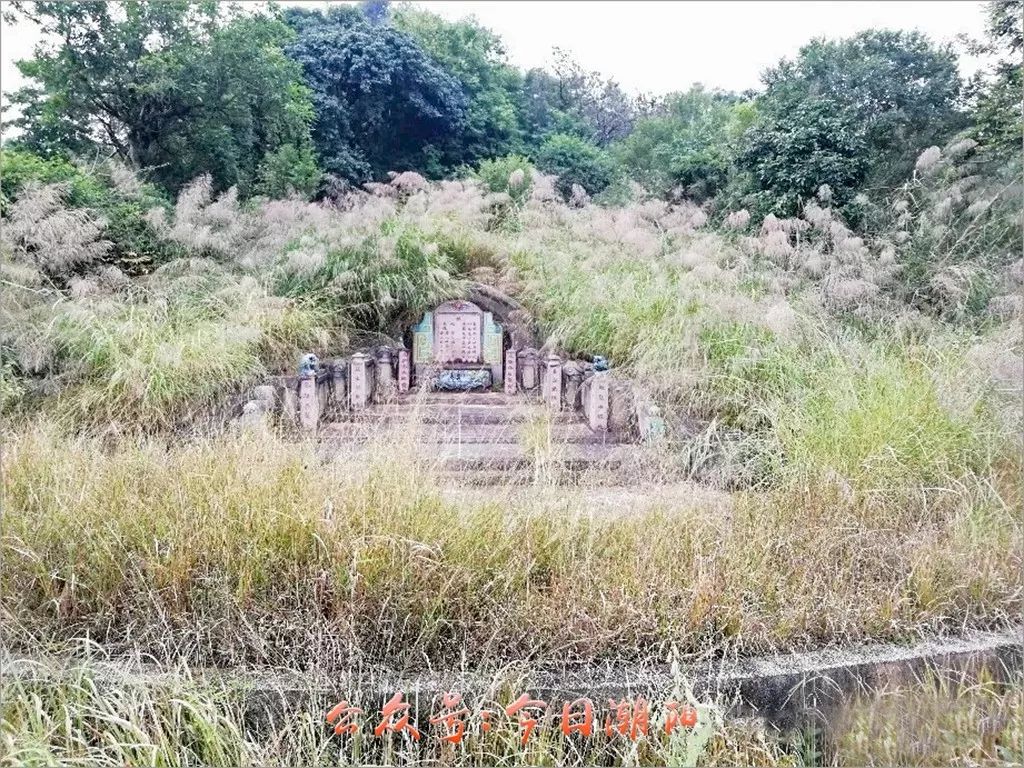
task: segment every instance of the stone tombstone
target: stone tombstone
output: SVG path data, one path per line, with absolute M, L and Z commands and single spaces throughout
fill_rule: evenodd
M 552 353 L 545 359 L 545 371 L 543 391 L 544 400 L 548 407 L 555 411 L 560 411 L 562 406 L 562 364 L 560 358 Z
M 370 356 L 361 352 L 353 355 L 350 361 L 349 382 L 350 407 L 354 410 L 360 410 L 366 408 L 370 401 L 371 391 L 371 370 L 372 360 Z
M 476 305 L 466 301 L 456 300 L 443 303 L 434 311 L 434 326 L 433 353 L 434 359 L 438 364 L 479 363 L 484 362 L 483 351 L 483 335 L 484 313 Z
M 565 387 L 565 401 L 571 411 L 580 408 L 580 395 L 583 377 L 583 368 L 578 361 L 572 360 L 563 366 L 563 372 Z
M 539 373 L 538 369 L 539 365 L 538 352 L 535 348 L 527 348 L 518 353 L 518 366 L 520 374 L 520 383 L 524 391 L 531 391 L 537 388 L 539 383 Z
M 516 394 L 517 390 L 517 353 L 515 349 L 511 348 L 505 352 L 504 379 L 504 390 L 506 394 Z
M 605 432 L 608 428 L 609 404 L 609 374 L 605 372 L 597 372 L 588 380 L 589 388 L 588 394 L 589 400 L 589 406 L 587 410 L 588 425 L 592 431 Z
M 403 348 L 398 351 L 398 377 L 397 386 L 399 394 L 404 394 L 409 392 L 411 385 L 410 353 L 408 349 Z
M 307 373 L 299 379 L 298 403 L 299 421 L 302 428 L 307 431 L 315 431 L 319 422 L 320 410 L 320 403 L 317 391 L 316 373 Z

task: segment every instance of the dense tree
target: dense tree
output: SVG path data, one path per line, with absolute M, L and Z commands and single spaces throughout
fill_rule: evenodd
M 757 186 L 748 205 L 761 213 L 793 214 L 799 209 L 801 201 L 811 200 L 822 185 L 828 185 L 839 202 L 845 202 L 863 180 L 867 164 L 865 140 L 855 128 L 856 122 L 849 114 L 829 101 L 814 99 L 796 104 L 790 112 L 788 121 L 766 120 L 755 125 L 746 136 L 746 146 L 739 158 L 740 164 L 749 168 Z
M 347 15 L 291 15 L 290 20 L 297 20 L 298 39 L 287 48 L 288 55 L 301 65 L 307 82 L 312 90 L 316 116 L 312 134 L 323 165 L 328 170 L 350 180 L 362 181 L 381 176 L 390 170 L 415 169 L 432 176 L 442 173 L 444 144 L 464 128 L 466 114 L 466 98 L 458 81 L 431 60 L 413 38 L 387 24 L 375 24 Z
M 22 145 L 45 156 L 100 150 L 147 171 L 166 188 L 174 191 L 202 172 L 210 173 L 219 189 L 238 184 L 243 193 L 252 190 L 265 157 L 285 146 L 307 149 L 312 112 L 309 94 L 300 79 L 301 70 L 284 56 L 281 47 L 292 35 L 286 25 L 266 15 L 233 11 L 222 15 L 216 3 L 126 1 L 121 3 L 38 2 L 22 10 L 39 24 L 48 41 L 38 46 L 33 59 L 19 63 L 19 68 L 33 83 L 12 96 L 23 112 L 16 122 L 23 130 Z
M 917 32 L 871 31 L 840 41 L 815 40 L 801 50 L 795 61 L 783 61 L 764 75 L 766 90 L 758 100 L 759 115 L 744 162 L 764 191 L 776 195 L 779 211 L 791 212 L 796 199 L 809 197 L 821 183 L 829 183 L 841 203 L 862 183 L 871 188 L 892 187 L 908 174 L 921 149 L 946 140 L 958 126 L 959 80 L 955 56 L 949 48 L 936 48 Z
M 433 61 L 458 80 L 468 100 L 465 125 L 460 134 L 451 136 L 446 144 L 446 153 L 451 164 L 473 164 L 483 158 L 492 158 L 518 151 L 522 148 L 522 133 L 521 106 L 523 83 L 522 75 L 507 63 L 501 39 L 472 19 L 450 22 L 435 14 L 403 6 L 392 15 L 395 27 L 413 37 Z
M 719 91 L 708 91 L 698 85 L 686 92 L 667 96 L 659 114 L 638 120 L 630 135 L 615 147 L 615 154 L 624 171 L 650 191 L 659 195 L 679 194 L 700 201 L 713 197 L 725 187 L 733 170 L 738 140 L 754 118 L 755 112 L 753 105 L 737 96 Z

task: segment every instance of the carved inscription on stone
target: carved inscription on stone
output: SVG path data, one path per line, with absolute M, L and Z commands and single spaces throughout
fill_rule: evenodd
M 452 363 L 482 363 L 482 311 L 472 303 L 461 301 L 453 301 L 440 305 L 434 314 L 434 359 L 441 364 Z

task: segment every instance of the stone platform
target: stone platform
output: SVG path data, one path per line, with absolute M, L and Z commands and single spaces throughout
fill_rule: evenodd
M 351 412 L 342 420 L 322 424 L 317 435 L 321 448 L 329 453 L 358 450 L 363 445 L 405 443 L 405 448 L 431 465 L 446 484 L 460 486 L 521 484 L 542 481 L 558 484 L 622 484 L 638 446 L 624 436 L 591 430 L 579 411 L 551 411 L 540 399 L 497 392 L 476 393 L 427 393 L 399 395 L 389 402 Z

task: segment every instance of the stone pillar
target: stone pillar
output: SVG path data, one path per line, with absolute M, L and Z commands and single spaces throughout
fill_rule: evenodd
M 360 352 L 351 357 L 349 372 L 349 390 L 350 406 L 352 410 L 360 410 L 366 408 L 370 401 L 371 371 L 372 360 L 369 355 Z
M 375 362 L 376 373 L 372 400 L 377 403 L 384 402 L 393 397 L 395 386 L 392 364 L 393 359 L 391 349 L 383 348 L 378 351 Z
M 348 360 L 340 358 L 333 361 L 330 367 L 331 377 L 331 390 L 334 407 L 340 412 L 348 409 L 347 388 L 347 378 Z
M 609 375 L 605 372 L 597 372 L 589 379 L 589 390 L 588 425 L 591 430 L 603 432 L 608 429 L 609 401 Z
M 517 379 L 517 354 L 515 349 L 511 348 L 505 352 L 504 383 L 504 390 L 506 394 L 516 394 L 518 382 Z
M 282 392 L 282 418 L 285 423 L 289 425 L 294 425 L 298 423 L 299 415 L 299 406 L 298 391 L 299 381 L 295 378 L 290 377 L 285 380 Z
M 411 384 L 411 368 L 410 353 L 407 349 L 403 348 L 398 351 L 398 379 L 397 386 L 399 394 L 404 394 L 409 392 Z
M 583 377 L 583 370 L 581 365 L 576 361 L 569 361 L 563 368 L 564 381 L 565 385 L 565 402 L 570 410 L 577 410 L 580 406 L 580 393 Z
M 531 348 L 527 348 L 518 353 L 519 368 L 521 375 L 520 382 L 524 391 L 531 391 L 537 388 L 539 384 L 539 369 L 538 353 L 536 349 Z
M 543 395 L 545 402 L 549 408 L 555 411 L 560 411 L 562 406 L 562 364 L 560 358 L 554 354 L 550 354 L 545 360 L 545 373 Z
M 299 421 L 302 428 L 307 431 L 311 432 L 315 431 L 318 425 L 320 413 L 320 404 L 317 391 L 316 373 L 309 373 L 299 378 L 299 390 L 298 394 L 299 404 Z

